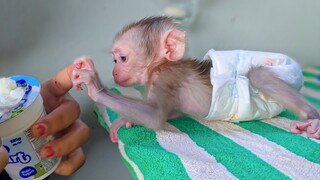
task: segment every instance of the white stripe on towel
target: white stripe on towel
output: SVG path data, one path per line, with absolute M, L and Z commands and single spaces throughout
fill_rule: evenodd
M 216 161 L 214 157 L 209 154 L 202 148 L 196 145 L 196 143 L 192 141 L 188 135 L 180 131 L 176 128 L 170 124 L 166 123 L 166 130 L 160 130 L 156 131 L 157 140 L 161 146 L 169 152 L 176 154 L 180 159 L 186 170 L 186 171 L 191 179 L 211 179 L 215 176 L 215 179 L 238 179 L 232 175 L 224 166 Z
M 124 148 L 125 145 L 124 144 L 119 138 L 118 140 L 118 147 L 120 152 L 122 156 L 130 165 L 134 171 L 136 175 L 139 180 L 144 180 L 144 177 L 139 168 L 127 155 Z M 104 120 L 110 128 L 111 124 L 108 114 L 107 116 L 106 107 L 106 106 L 103 105 L 98 103 L 95 103 L 95 105 L 98 109 Z
M 118 145 L 120 152 L 122 156 L 130 165 L 133 169 L 136 175 L 139 180 L 144 180 L 144 177 L 139 168 L 127 155 L 124 149 L 124 145 L 125 146 L 123 142 L 119 139 L 118 141 Z
M 303 77 L 303 80 L 306 82 L 311 82 L 316 84 L 320 84 L 320 81 L 315 78 Z
M 276 143 L 269 141 L 265 138 L 242 128 L 232 123 L 216 121 L 212 122 L 204 122 L 199 122 L 219 133 L 229 138 L 240 145 L 246 148 L 271 165 L 277 169 L 291 178 L 296 179 L 313 179 L 320 176 L 320 165 L 309 161 L 289 151 L 283 147 L 276 144 Z
M 320 70 L 313 68 L 307 68 L 302 70 L 305 72 L 307 72 L 316 74 L 320 74 Z
M 300 91 L 300 93 L 310 96 L 314 97 L 315 98 L 320 99 L 320 91 L 316 91 L 311 89 L 305 88 L 307 87 L 302 87 Z
M 266 120 L 263 120 L 261 121 L 271 125 L 279 128 L 284 130 L 288 132 L 290 132 L 290 125 L 292 121 L 293 120 L 286 119 L 288 118 L 281 117 L 278 117 L 274 118 Z M 303 134 L 299 134 L 302 136 L 306 138 L 307 138 L 307 136 L 306 132 L 301 133 Z M 320 140 L 317 140 L 312 138 L 311 140 L 316 141 L 314 142 L 320 143 Z

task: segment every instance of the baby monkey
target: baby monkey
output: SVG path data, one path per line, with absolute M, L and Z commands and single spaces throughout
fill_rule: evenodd
M 310 138 L 320 139 L 320 127 L 319 114 L 298 92 L 303 84 L 301 69 L 297 63 L 286 55 L 275 53 L 237 50 L 229 51 L 218 51 L 210 50 L 202 60 L 184 58 L 186 47 L 186 35 L 171 18 L 164 16 L 152 16 L 130 24 L 117 33 L 114 39 L 112 51 L 114 64 L 113 76 L 116 83 L 122 86 L 144 85 L 146 89 L 145 100 L 134 99 L 113 93 L 102 85 L 92 60 L 88 57 L 81 57 L 74 61 L 75 68 L 72 74 L 72 80 L 75 89 L 82 90 L 81 84 L 85 84 L 88 90 L 88 94 L 93 101 L 103 104 L 121 115 L 112 125 L 110 129 L 110 136 L 113 143 L 118 141 L 117 130 L 124 125 L 130 127 L 134 124 L 144 126 L 155 130 L 163 128 L 164 123 L 169 119 L 181 115 L 188 115 L 199 120 L 213 120 L 244 121 L 271 118 L 279 114 L 286 108 L 294 112 L 303 120 L 299 121 L 292 121 L 290 128 L 291 133 L 301 133 L 305 130 Z

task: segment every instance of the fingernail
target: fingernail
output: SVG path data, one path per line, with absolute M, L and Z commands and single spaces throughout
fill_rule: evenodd
M 44 150 L 41 151 L 41 157 L 48 158 L 53 157 L 55 154 L 55 152 L 53 148 L 49 146 L 47 147 L 45 147 Z
M 34 132 L 35 130 L 35 135 L 40 136 L 42 136 L 46 133 L 47 127 L 45 124 L 41 123 L 40 123 L 36 125 L 35 126 Z

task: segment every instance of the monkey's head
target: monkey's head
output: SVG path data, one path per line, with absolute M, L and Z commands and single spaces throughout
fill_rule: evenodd
M 179 28 L 179 24 L 175 23 L 171 18 L 164 16 L 152 16 L 130 24 L 126 26 L 115 36 L 112 51 L 115 64 L 113 71 L 114 80 L 118 84 L 122 86 L 143 85 L 147 84 L 153 78 L 158 66 L 169 61 L 177 61 L 182 59 L 185 52 L 186 42 L 185 33 Z

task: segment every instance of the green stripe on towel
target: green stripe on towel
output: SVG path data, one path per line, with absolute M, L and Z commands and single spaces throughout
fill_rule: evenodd
M 302 73 L 304 77 L 313 78 L 317 78 L 317 74 L 310 72 L 306 71 L 302 71 L 304 72 Z
M 268 124 L 260 121 L 252 121 L 248 122 L 245 122 L 237 123 L 237 125 L 254 133 L 263 136 L 263 137 L 284 147 L 290 151 L 298 155 L 303 157 L 308 160 L 319 164 L 320 163 L 320 144 L 317 143 L 311 140 L 296 134 L 292 134 L 288 132 Z M 315 149 L 318 149 L 319 151 L 315 151 Z
M 181 131 L 189 135 L 190 138 L 199 146 L 203 148 L 210 154 L 216 158 L 217 162 L 222 164 L 235 176 L 241 179 L 290 179 L 283 174 L 243 147 L 235 143 L 229 139 L 206 127 L 202 125 L 198 122 L 188 117 L 183 117 L 169 122 Z M 241 166 L 238 165 L 241 164 Z
M 305 87 L 316 91 L 320 91 L 320 84 L 315 83 L 307 81 L 305 81 L 304 84 Z
M 299 118 L 297 115 L 292 112 L 288 110 L 283 111 L 280 115 L 279 113 L 279 116 L 284 117 L 286 118 L 295 120 Z
M 158 178 L 171 180 L 172 179 L 190 179 L 183 166 L 178 156 L 167 151 L 162 148 L 157 141 L 155 132 L 147 129 L 140 126 L 135 126 L 129 129 L 123 127 L 119 129 L 119 137 L 124 144 L 125 151 L 127 156 L 138 166 L 140 170 L 143 174 L 145 179 L 160 179 Z
M 320 107 L 320 100 L 316 98 L 305 94 L 304 96 L 303 94 L 304 98 L 305 98 L 312 104 L 318 107 L 319 109 Z
M 106 108 L 107 113 L 109 117 L 110 122 L 112 123 L 121 116 L 117 113 L 113 111 L 109 108 Z
M 156 139 L 156 135 L 154 131 L 144 128 L 140 126 L 135 126 L 129 129 L 122 127 L 118 130 L 119 138 L 124 144 L 124 148 L 127 156 L 139 167 L 140 171 L 144 172 L 145 179 L 154 179 L 160 177 L 164 179 L 170 179 L 174 178 L 183 179 L 190 179 L 183 166 L 178 156 L 174 154 L 168 152 L 162 148 L 159 144 Z M 107 109 L 107 113 L 110 119 L 111 123 L 119 117 L 117 113 L 108 108 Z M 119 90 L 113 87 L 112 91 L 121 94 Z M 128 162 L 125 164 L 130 168 L 132 166 L 128 166 Z M 171 168 L 168 164 L 172 164 Z M 160 171 L 155 171 L 156 168 Z M 171 163 L 175 161 L 177 163 Z M 142 88 L 137 88 L 140 90 Z
M 125 164 L 133 176 L 134 179 L 137 180 L 139 179 L 135 171 L 129 162 L 122 156 L 121 158 L 122 160 Z

